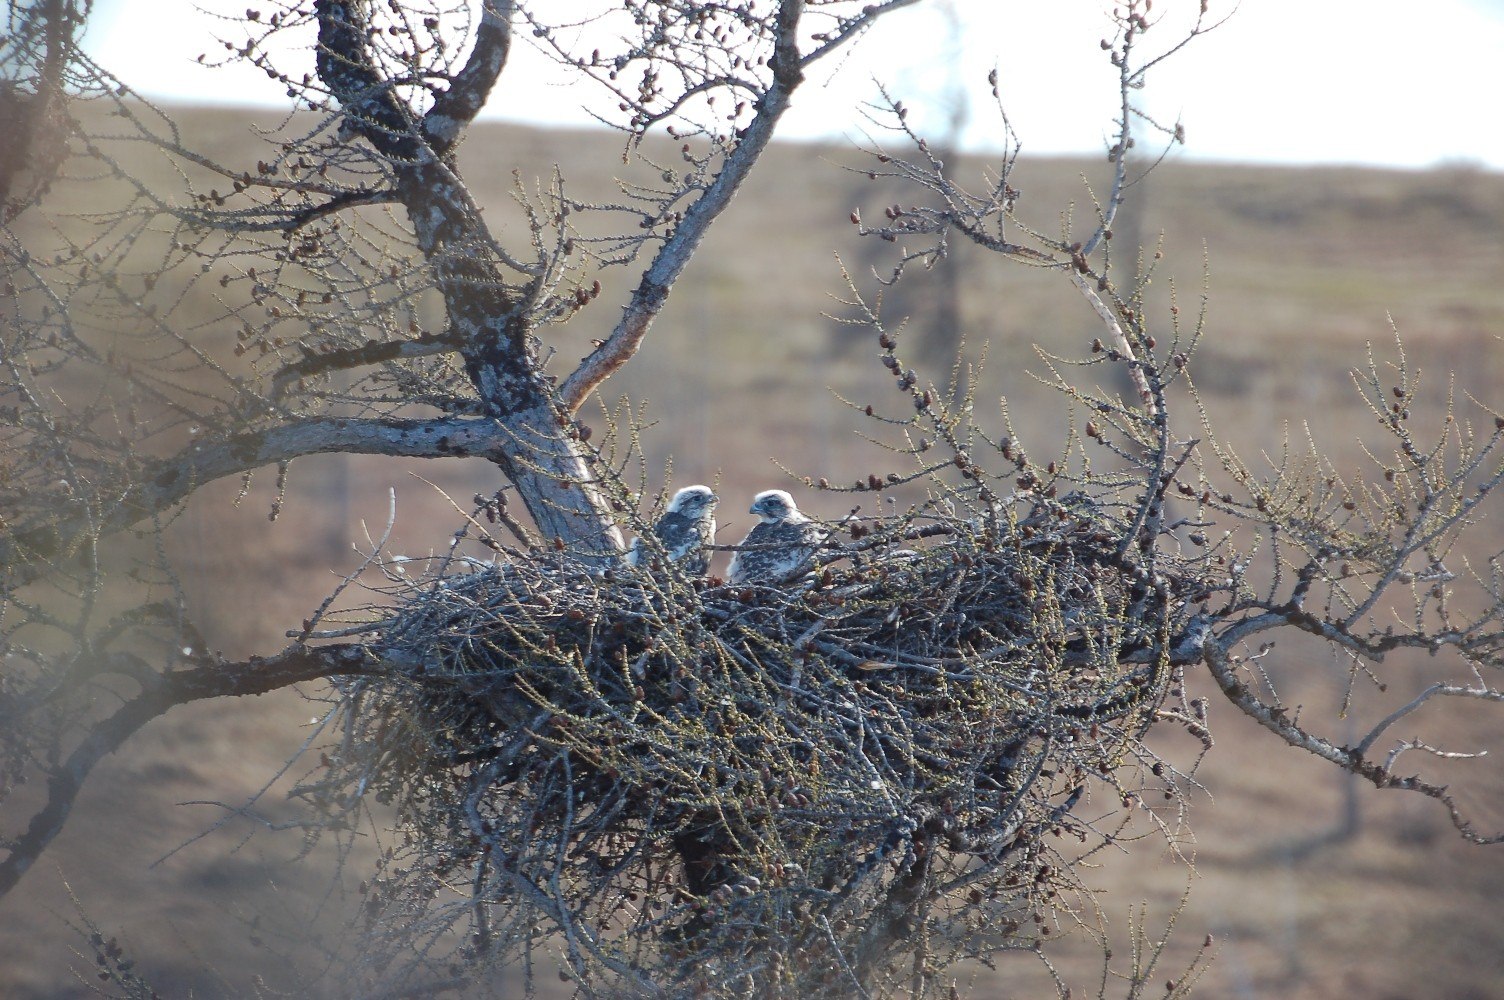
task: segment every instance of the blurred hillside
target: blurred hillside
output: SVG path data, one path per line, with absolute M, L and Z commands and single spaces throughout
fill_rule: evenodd
M 1392 360 L 1397 330 L 1433 404 L 1415 423 L 1440 430 L 1452 371 L 1462 419 L 1480 415 L 1465 395 L 1504 405 L 1504 176 L 1460 168 L 1421 173 L 1168 165 L 1147 179 L 1113 243 L 1126 263 L 1138 241 L 1162 252 L 1146 300 L 1166 321 L 1172 293 L 1187 327 L 1207 295 L 1205 338 L 1190 367 L 1215 430 L 1248 459 L 1309 435 L 1344 471 L 1363 468 L 1362 440 L 1380 441 L 1348 375 L 1373 350 Z M 1157 937 L 1189 884 L 1163 978 L 1179 976 L 1175 960 L 1215 933 L 1217 960 L 1201 985 L 1204 997 L 1504 998 L 1504 849 L 1464 846 L 1432 802 L 1351 788 L 1329 769 L 1286 749 L 1212 699 L 1215 748 L 1197 775 L 1208 791 L 1193 802 L 1192 874 L 1151 836 L 1129 855 L 1100 859 L 1101 906 L 1119 942 L 1138 902 L 1148 902 L 1148 934 Z M 751 494 L 808 475 L 840 482 L 904 467 L 862 437 L 867 403 L 903 414 L 870 332 L 837 323 L 845 293 L 837 254 L 869 295 L 897 248 L 864 246 L 846 216 L 858 206 L 868 219 L 913 196 L 867 178 L 867 163 L 851 149 L 783 145 L 773 147 L 683 277 L 638 358 L 604 387 L 603 398 L 646 402 L 645 482 L 649 490 L 707 481 L 722 494 L 723 541 L 741 537 Z M 320 708 L 288 694 L 242 703 L 190 707 L 154 724 L 94 776 L 70 827 L 0 913 L 0 995 L 22 998 L 77 996 L 92 979 L 66 924 L 86 916 L 125 942 L 166 996 L 250 994 L 258 972 L 274 991 L 313 933 L 333 935 L 357 896 L 331 890 L 331 859 L 320 851 L 298 866 L 299 833 L 277 830 L 275 789 L 259 819 L 241 818 L 153 866 L 224 815 L 203 799 L 236 805 L 275 776 Z M 382 530 L 390 487 L 399 497 L 391 551 L 420 555 L 444 546 L 459 516 L 419 473 L 463 504 L 498 485 L 489 466 L 323 457 L 294 464 L 283 516 L 269 525 L 270 475 L 236 506 L 237 482 L 203 490 L 173 529 L 174 554 L 211 644 L 232 656 L 273 650 L 358 559 L 351 546 Z M 1037 351 L 1082 357 L 1101 325 L 1061 275 L 1009 264 L 958 245 L 942 272 L 918 273 L 889 299 L 891 322 L 908 312 L 903 353 L 937 384 L 949 378 L 955 326 L 965 333 L 964 359 L 988 357 L 976 403 L 983 425 L 1002 429 L 1001 396 L 1023 443 L 1048 456 L 1071 418 L 1064 399 L 1030 376 L 1046 369 Z M 614 135 L 477 127 L 460 156 L 481 204 L 506 204 L 516 168 L 529 184 L 560 164 L 574 197 L 610 201 L 622 151 Z M 1048 233 L 1092 214 L 1089 187 L 1104 183 L 1102 163 L 1025 159 L 1013 178 L 1025 220 Z M 1346 667 L 1290 646 L 1269 667 L 1287 701 L 1329 711 L 1341 694 Z M 603 298 L 549 338 L 563 373 L 614 323 L 632 276 L 603 271 Z M 177 113 L 187 141 L 248 165 L 264 154 L 244 115 L 188 108 Z M 1485 827 L 1504 828 L 1504 773 L 1490 758 L 1455 768 L 1465 801 Z M 979 977 L 981 996 L 1042 996 L 1037 963 L 1022 955 Z M 1448 749 L 1498 748 L 1498 720 L 1472 706 L 1452 705 Z M 1092 945 L 1065 941 L 1059 953 L 1064 976 L 1080 988 L 1096 981 Z M 814 513 L 836 517 L 850 506 L 842 497 L 801 493 Z M 1182 436 L 1200 435 L 1193 406 L 1180 399 Z M 1496 512 L 1490 552 L 1504 548 L 1504 512 Z M 1418 679 L 1429 663 L 1419 659 L 1398 674 Z M 355 858 L 382 845 L 368 830 Z M 1196 748 L 1166 745 L 1187 764 Z M 1395 683 L 1390 708 L 1409 699 Z M 1346 822 L 1343 838 L 1317 844 Z

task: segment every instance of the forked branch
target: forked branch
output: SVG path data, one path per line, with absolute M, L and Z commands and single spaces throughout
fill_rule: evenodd
M 1312 754 L 1373 783 L 1377 788 L 1413 791 L 1437 800 L 1444 805 L 1454 826 L 1465 840 L 1481 845 L 1504 843 L 1504 832 L 1481 835 L 1462 812 L 1448 787 L 1423 780 L 1419 775 L 1399 776 L 1391 770 L 1392 759 L 1384 765 L 1365 758 L 1363 752 L 1387 725 L 1417 707 L 1425 698 L 1418 699 L 1377 726 L 1359 746 L 1350 748 L 1339 746 L 1312 733 L 1292 720 L 1287 710 L 1267 704 L 1237 676 L 1236 662 L 1223 643 L 1213 640 L 1203 646 L 1204 661 L 1222 693 L 1245 714 L 1291 746 Z M 1456 692 L 1504 703 L 1504 693 L 1489 690 L 1475 691 L 1459 688 Z

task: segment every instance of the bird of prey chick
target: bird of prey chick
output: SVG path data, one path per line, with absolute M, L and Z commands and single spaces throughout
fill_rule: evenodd
M 652 527 L 652 533 L 669 559 L 680 564 L 689 576 L 703 576 L 707 571 L 712 553 L 710 548 L 716 529 L 714 511 L 719 498 L 711 489 L 703 485 L 694 485 L 678 490 L 663 514 Z M 634 539 L 625 557 L 626 565 L 641 566 L 652 555 L 649 546 L 639 537 Z
M 757 494 L 749 511 L 761 518 L 740 543 L 728 569 L 727 582 L 731 584 L 757 583 L 776 584 L 784 582 L 812 568 L 812 558 L 828 534 L 827 529 L 800 512 L 790 494 L 782 490 L 770 490 Z

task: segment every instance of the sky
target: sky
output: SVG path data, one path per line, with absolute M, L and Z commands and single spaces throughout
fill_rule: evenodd
M 1211 0 L 1212 13 L 1232 12 L 1229 21 L 1157 69 L 1143 96 L 1156 120 L 1184 123 L 1187 142 L 1181 155 L 1202 160 L 1295 164 L 1336 163 L 1413 168 L 1464 164 L 1504 171 L 1504 134 L 1498 110 L 1498 66 L 1504 59 L 1504 0 L 1240 0 Z M 953 18 L 942 6 L 924 5 L 885 17 L 846 57 L 818 64 L 780 127 L 784 139 L 862 137 L 862 103 L 874 99 L 878 81 L 916 110 L 911 120 L 934 135 L 943 130 L 957 93 L 970 94 L 963 145 L 973 149 L 995 147 L 1001 130 L 985 79 L 997 67 L 1005 110 L 1026 154 L 1101 153 L 1113 114 L 1114 72 L 1098 43 L 1110 30 L 1104 0 L 949 0 Z M 128 0 L 98 0 L 86 43 L 99 61 L 142 93 L 161 99 L 277 106 L 286 102 L 282 89 L 252 70 L 207 70 L 195 61 L 217 35 L 235 38 L 229 17 L 243 14 L 248 0 L 156 0 L 146 27 Z M 581 93 L 570 88 L 528 46 L 519 46 L 483 116 L 536 124 L 589 125 Z M 1154 11 L 1172 19 L 1195 7 L 1196 0 L 1159 0 Z M 311 53 L 293 54 L 311 65 Z

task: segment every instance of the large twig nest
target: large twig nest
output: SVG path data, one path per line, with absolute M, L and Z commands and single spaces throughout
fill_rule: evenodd
M 849 991 L 850 982 L 808 982 L 809 969 L 873 968 L 896 941 L 923 931 L 930 914 L 947 909 L 949 932 L 928 946 L 952 954 L 982 954 L 1028 936 L 1017 930 L 1059 881 L 1038 841 L 1041 827 L 1062 825 L 1086 836 L 1065 813 L 1089 788 L 1138 754 L 1137 738 L 1165 693 L 1168 584 L 1139 584 L 1113 546 L 1114 535 L 1076 517 L 1047 530 L 1016 526 L 1004 532 L 955 519 L 920 551 L 875 545 L 783 587 L 714 587 L 659 566 L 602 573 L 563 559 L 535 558 L 436 582 L 386 630 L 396 669 L 388 679 L 359 681 L 346 692 L 349 725 L 321 791 L 327 801 L 350 801 L 367 787 L 399 808 L 409 840 L 369 895 L 372 927 L 425 941 L 414 961 L 432 959 L 446 930 L 468 925 L 465 938 L 448 941 L 469 968 L 482 954 L 515 955 L 555 933 L 577 978 L 600 973 L 624 988 L 739 994 L 750 988 Z M 804 973 L 776 956 L 805 955 Z

